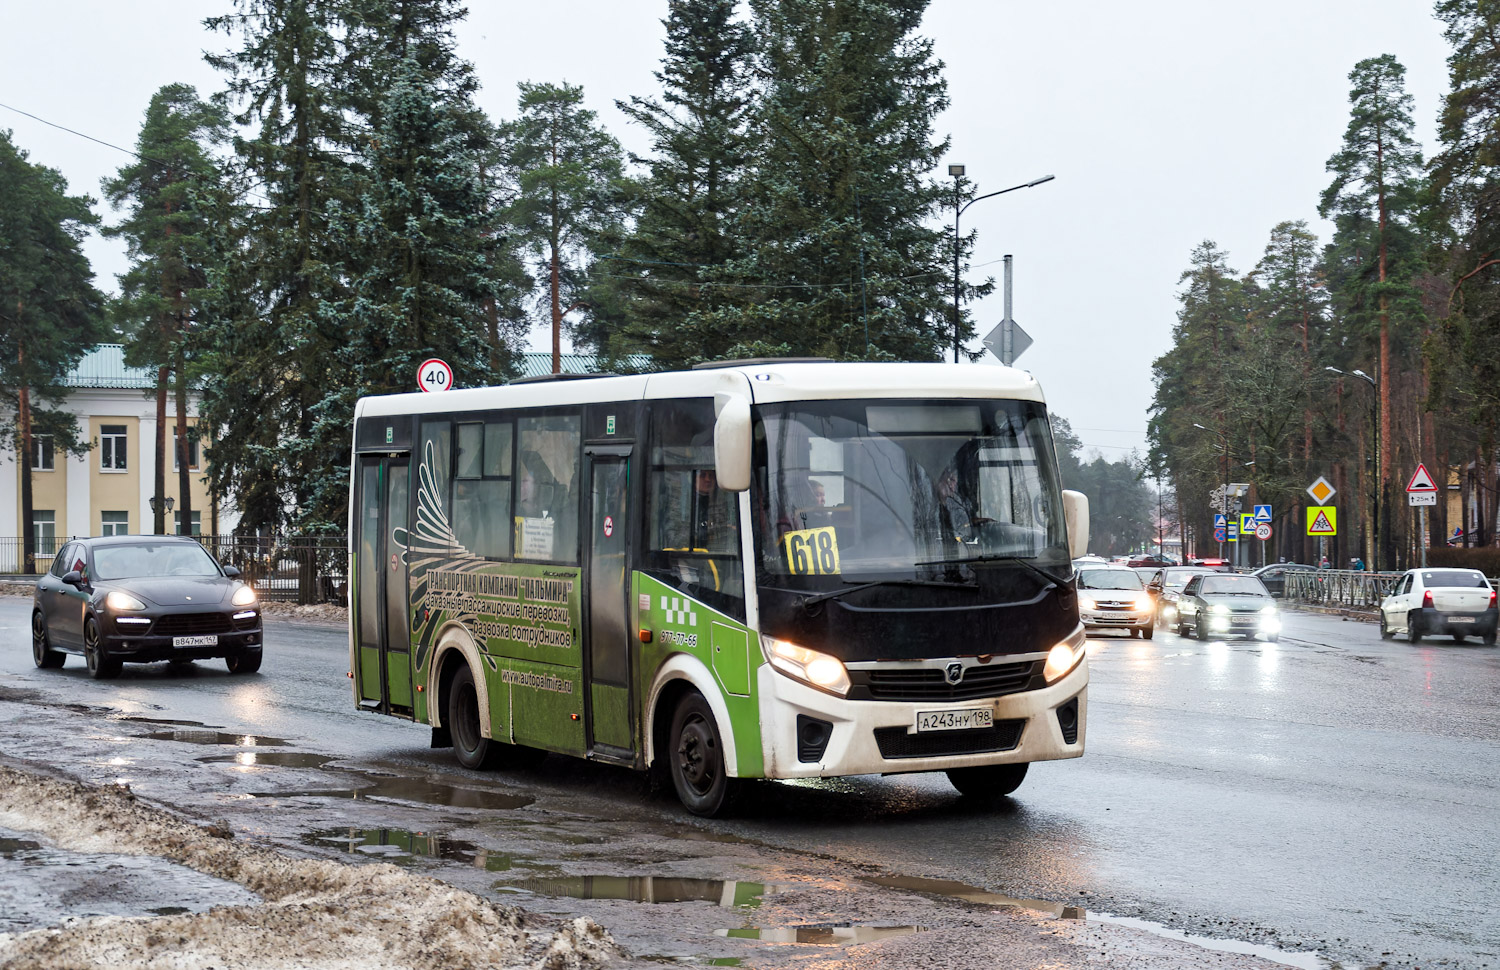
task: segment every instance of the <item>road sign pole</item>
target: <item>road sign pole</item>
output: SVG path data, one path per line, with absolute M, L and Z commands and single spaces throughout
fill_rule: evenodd
M 1427 506 L 1419 506 L 1420 528 L 1419 540 L 1420 556 L 1420 565 L 1422 569 L 1427 569 L 1427 547 L 1428 541 Z

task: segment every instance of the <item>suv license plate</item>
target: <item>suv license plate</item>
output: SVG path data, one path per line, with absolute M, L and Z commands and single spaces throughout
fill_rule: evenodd
M 201 636 L 178 636 L 173 638 L 173 647 L 187 647 L 214 646 L 218 644 L 218 635 L 203 635 Z
M 942 731 L 991 728 L 993 724 L 993 711 L 989 709 L 959 709 L 955 710 L 918 712 L 916 716 L 916 731 L 920 733 L 932 731 Z

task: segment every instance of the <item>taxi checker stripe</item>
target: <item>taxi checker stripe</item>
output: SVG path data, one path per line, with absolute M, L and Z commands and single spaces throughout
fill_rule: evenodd
M 665 614 L 665 622 L 671 624 L 684 624 L 690 626 L 696 626 L 696 614 L 692 609 L 692 601 L 684 598 L 676 597 L 668 597 L 664 595 L 660 597 L 660 608 Z

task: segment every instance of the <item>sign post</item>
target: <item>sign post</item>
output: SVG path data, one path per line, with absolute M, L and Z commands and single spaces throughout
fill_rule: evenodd
M 1421 568 L 1427 568 L 1427 521 L 1426 510 L 1428 506 L 1435 506 L 1437 498 L 1437 485 L 1423 464 L 1419 463 L 1406 488 L 1410 506 L 1419 507 L 1420 532 Z

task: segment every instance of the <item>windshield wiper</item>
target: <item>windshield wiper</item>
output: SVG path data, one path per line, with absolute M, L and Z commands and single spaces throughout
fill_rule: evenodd
M 864 583 L 841 589 L 828 591 L 804 596 L 801 605 L 806 608 L 831 599 L 836 599 L 850 593 L 886 585 L 948 588 L 974 590 L 978 588 L 976 583 L 968 583 L 913 579 L 888 579 Z
M 1054 586 L 1064 590 L 1071 589 L 1071 583 L 1048 570 L 1038 567 L 1028 560 L 1020 557 L 1010 556 L 982 555 L 970 557 L 922 562 L 914 564 L 919 566 L 940 565 L 956 565 L 987 562 L 1010 562 L 1020 565 L 1046 580 Z

